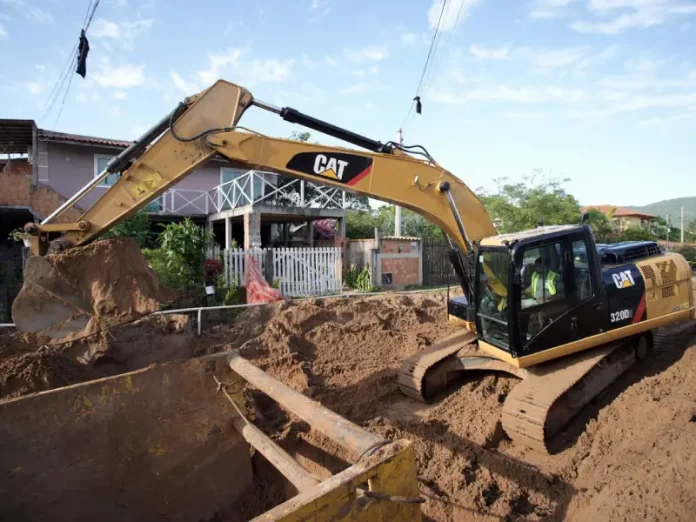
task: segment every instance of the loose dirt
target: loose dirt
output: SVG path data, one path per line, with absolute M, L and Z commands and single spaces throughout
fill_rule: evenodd
M 272 375 L 374 433 L 390 439 L 410 439 L 414 445 L 426 521 L 509 520 L 692 520 L 696 507 L 696 365 L 696 325 L 690 323 L 661 331 L 653 356 L 628 372 L 559 437 L 560 453 L 544 457 L 512 444 L 499 425 L 502 403 L 516 381 L 513 377 L 480 374 L 427 406 L 403 396 L 396 385 L 396 372 L 404 358 L 455 332 L 446 319 L 445 294 L 425 293 L 398 296 L 313 300 L 250 308 L 231 318 L 233 324 L 205 325 L 203 337 L 193 341 L 186 318 L 148 319 L 111 331 L 117 342 L 85 358 L 85 348 L 70 345 L 58 352 L 27 345 L 15 336 L 0 336 L 0 396 L 9 397 L 89 379 L 96 373 L 116 373 L 170 358 L 195 356 L 233 348 Z M 255 422 L 317 475 L 327 476 L 348 467 L 357 457 L 324 438 L 260 393 L 249 390 L 249 404 L 254 410 Z M 255 482 L 243 499 L 215 520 L 245 521 L 284 501 L 291 490 L 281 476 L 257 453 L 253 459 Z
M 560 453 L 546 457 L 513 445 L 500 428 L 499 418 L 503 400 L 515 382 L 515 378 L 484 374 L 427 406 L 403 397 L 396 385 L 396 372 L 403 358 L 456 331 L 446 322 L 444 294 L 417 294 L 410 296 L 375 297 L 352 300 L 314 300 L 249 309 L 237 318 L 236 326 L 218 326 L 208 333 L 204 342 L 217 346 L 212 351 L 235 347 L 262 369 L 371 431 L 391 439 L 406 438 L 414 442 L 426 520 L 443 521 L 491 520 L 691 520 L 696 506 L 696 418 L 696 389 L 691 384 L 696 376 L 696 347 L 687 347 L 694 339 L 696 326 L 689 324 L 662 331 L 653 357 L 627 373 L 559 437 Z M 315 473 L 326 476 L 348 467 L 356 457 L 313 431 L 260 394 L 252 393 L 252 404 L 258 411 L 256 422 Z M 262 479 L 241 503 L 228 512 L 228 521 L 256 515 L 284 500 L 283 480 L 257 455 L 254 463 Z
M 52 302 L 66 310 L 74 324 L 78 320 L 80 328 L 58 338 L 50 338 L 40 332 L 25 335 L 27 340 L 34 344 L 49 344 L 54 345 L 94 336 L 113 326 L 130 322 L 146 316 L 160 309 L 160 304 L 171 301 L 175 294 L 161 286 L 155 273 L 149 266 L 137 243 L 130 237 L 97 241 L 86 246 L 47 256 L 43 258 L 51 268 L 51 281 L 57 280 L 62 282 L 58 298 L 53 297 L 43 289 L 43 284 L 25 285 L 13 306 L 13 313 L 19 325 L 17 314 L 30 317 L 37 312 L 34 303 Z M 28 278 L 38 278 L 37 273 Z M 50 286 L 52 292 L 56 291 L 56 287 Z

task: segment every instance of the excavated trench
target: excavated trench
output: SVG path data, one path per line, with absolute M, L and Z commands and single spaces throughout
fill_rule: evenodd
M 207 323 L 202 338 L 193 337 L 186 316 L 150 318 L 116 328 L 87 347 L 81 343 L 39 349 L 8 333 L 0 335 L 0 397 L 7 398 L 132 370 L 153 363 L 240 348 L 242 355 L 270 374 L 372 432 L 390 439 L 406 438 L 414 442 L 426 521 L 498 520 L 691 520 L 696 508 L 696 387 L 696 347 L 692 346 L 696 329 L 692 323 L 662 331 L 654 357 L 628 372 L 562 434 L 564 450 L 553 456 L 542 456 L 512 445 L 498 424 L 502 404 L 516 379 L 484 373 L 427 406 L 403 397 L 396 385 L 396 371 L 404 358 L 455 331 L 446 321 L 444 294 L 426 293 L 343 299 L 310 300 L 251 308 L 219 324 Z M 353 457 L 260 394 L 249 388 L 247 396 L 257 424 L 317 475 L 328 476 L 349 466 Z M 240 501 L 219 515 L 216 520 L 244 521 L 282 502 L 292 491 L 278 473 L 258 454 L 253 459 L 255 482 Z

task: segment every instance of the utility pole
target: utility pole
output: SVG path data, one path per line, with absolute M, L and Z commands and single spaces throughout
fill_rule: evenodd
M 401 228 L 402 222 L 401 207 L 397 205 L 395 207 L 395 231 L 394 235 L 397 237 L 401 237 Z M 403 143 L 403 135 L 401 127 L 397 133 L 397 141 L 401 146 Z
M 666 239 L 667 247 L 669 247 L 669 242 L 670 228 L 671 230 L 670 223 L 670 216 L 668 212 L 666 215 Z
M 685 208 L 681 207 L 681 236 L 680 241 L 683 245 L 684 241 L 684 209 Z

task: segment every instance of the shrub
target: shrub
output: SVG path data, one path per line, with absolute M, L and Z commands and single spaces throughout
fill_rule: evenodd
M 149 217 L 145 210 L 143 208 L 131 216 L 125 219 L 110 229 L 107 233 L 102 236 L 103 238 L 128 237 L 133 239 L 139 244 L 141 248 L 150 248 L 155 246 L 154 234 L 150 229 Z
M 368 292 L 375 291 L 376 287 L 372 285 L 371 278 L 370 265 L 365 265 L 361 270 L 353 266 L 344 274 L 344 284 L 348 287 L 363 292 Z
M 212 232 L 205 230 L 194 223 L 190 218 L 186 218 L 182 223 L 173 223 L 166 225 L 159 238 L 161 249 L 164 253 L 168 269 L 181 272 L 182 277 L 191 284 L 202 283 L 205 276 L 205 267 L 206 253 L 213 243 L 213 236 Z
M 224 266 L 220 260 L 214 259 L 205 259 L 204 267 L 205 277 L 206 281 L 211 280 L 223 272 Z

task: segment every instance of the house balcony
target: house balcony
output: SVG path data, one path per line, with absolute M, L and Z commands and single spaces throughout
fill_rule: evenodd
M 344 210 L 346 206 L 345 193 L 338 189 L 300 180 L 288 181 L 276 174 L 251 170 L 209 190 L 180 189 L 176 188 L 168 190 L 147 205 L 146 212 L 155 215 L 197 216 L 209 216 L 239 209 L 253 207 L 257 205 L 291 208 Z

